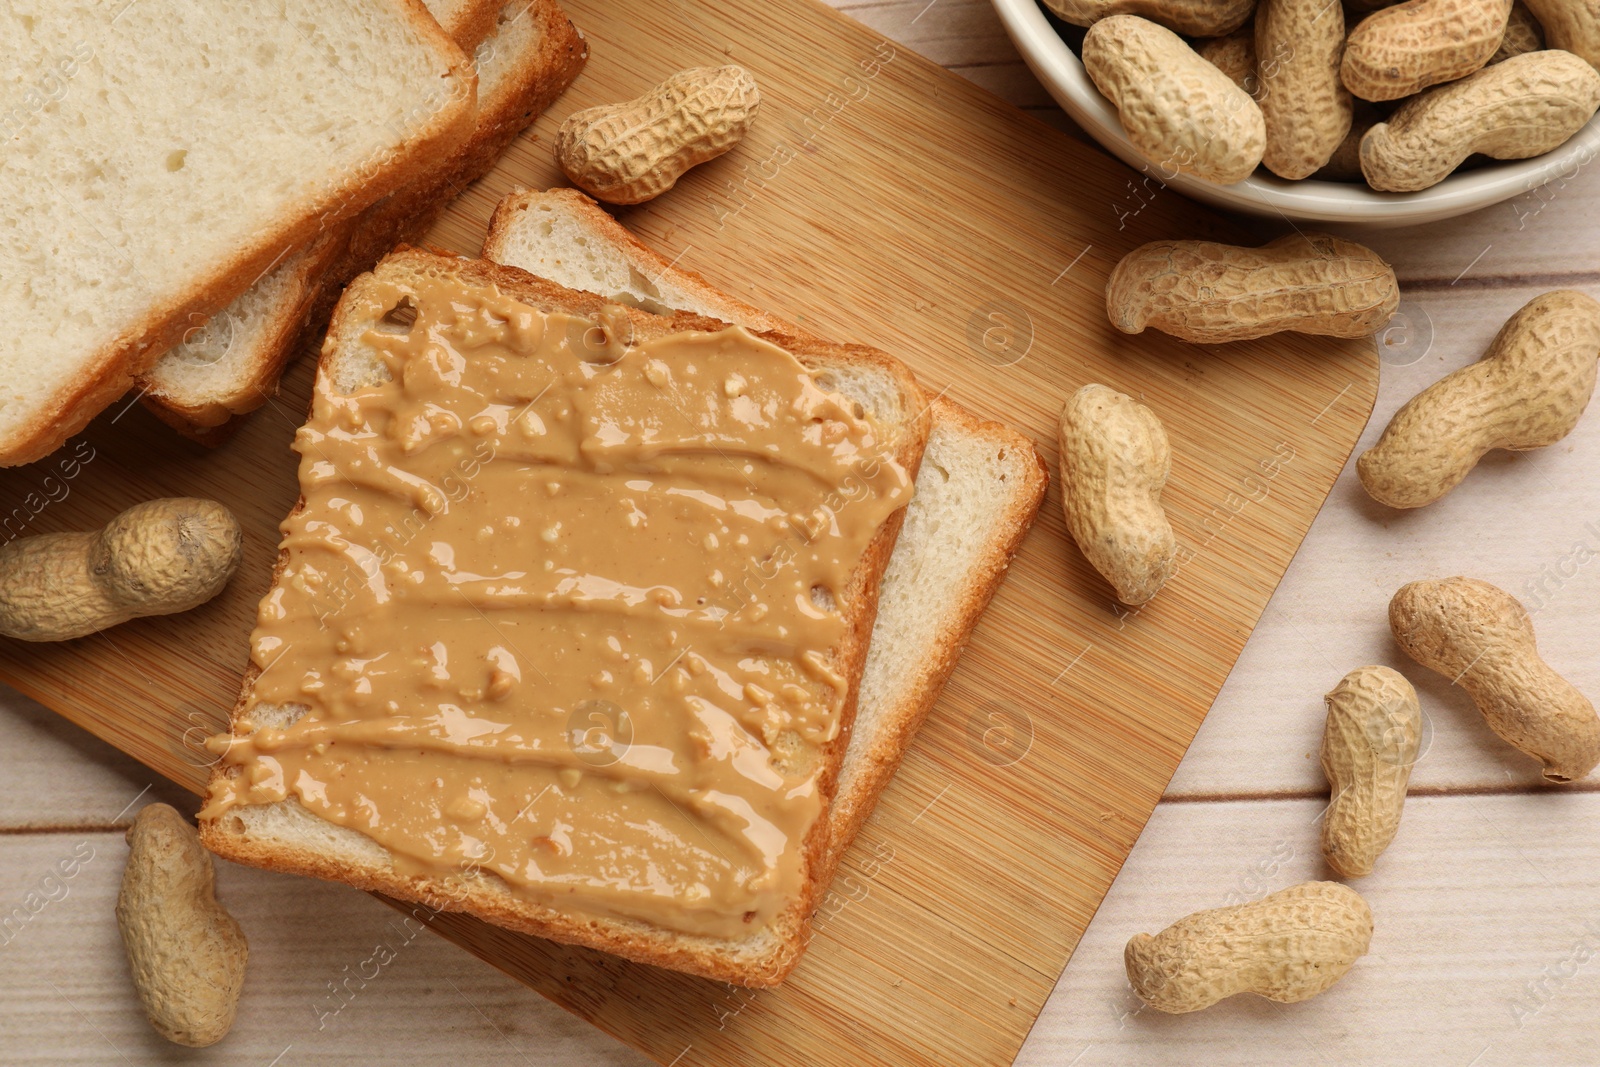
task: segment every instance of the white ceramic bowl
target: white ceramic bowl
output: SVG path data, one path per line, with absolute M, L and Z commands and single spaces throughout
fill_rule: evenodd
M 1293 182 L 1280 179 L 1261 169 L 1244 181 L 1225 187 L 1182 173 L 1164 183 L 1197 200 L 1225 208 L 1270 217 L 1300 221 L 1357 223 L 1374 226 L 1414 225 L 1460 215 L 1519 196 L 1555 179 L 1573 176 L 1600 153 L 1600 118 L 1595 119 L 1569 141 L 1548 154 L 1528 160 L 1497 162 L 1453 175 L 1429 189 L 1413 193 L 1380 193 L 1359 184 L 1308 180 Z M 991 0 L 1002 21 L 1029 67 L 1066 112 L 1101 144 L 1131 166 L 1161 181 L 1162 177 L 1128 141 L 1112 105 L 1102 96 L 1037 0 Z

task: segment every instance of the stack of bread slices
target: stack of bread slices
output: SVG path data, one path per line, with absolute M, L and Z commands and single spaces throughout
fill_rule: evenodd
M 0 168 L 0 200 L 10 206 L 0 234 L 0 302 L 11 323 L 0 343 L 0 465 L 20 465 L 48 454 L 130 390 L 163 420 L 190 437 L 214 444 L 271 395 L 286 362 L 304 343 L 319 341 L 343 286 L 400 241 L 416 240 L 465 186 L 490 169 L 509 143 L 577 76 L 588 46 L 554 0 L 308 0 L 199 7 L 176 0 L 107 4 L 91 0 L 52 0 L 39 14 L 8 6 L 0 15 L 9 55 L 0 60 L 0 84 L 25 87 L 15 101 L 0 101 L 7 154 Z
M 391 375 L 364 339 L 384 327 L 383 308 L 423 278 L 450 278 L 466 293 L 490 289 L 543 311 L 591 317 L 622 309 L 636 338 L 740 326 L 795 354 L 828 390 L 839 392 L 875 419 L 915 477 L 913 499 L 885 526 L 892 550 L 863 560 L 865 593 L 848 609 L 863 621 L 868 640 L 835 650 L 852 685 L 839 742 L 826 747 L 823 781 L 831 801 L 804 844 L 805 888 L 779 920 L 739 940 L 690 935 L 637 921 L 577 917 L 517 892 L 491 873 L 419 875 L 357 829 L 326 821 L 296 799 L 225 807 L 201 819 L 202 838 L 212 851 L 239 862 L 342 881 L 412 901 L 439 900 L 504 927 L 613 952 L 634 960 L 749 986 L 782 982 L 808 942 L 811 914 L 934 704 L 1042 503 L 1048 479 L 1042 459 L 1025 436 L 922 389 L 905 367 L 886 353 L 856 345 L 839 345 L 724 293 L 641 244 L 594 202 L 574 189 L 516 190 L 499 204 L 480 261 L 402 248 L 352 284 L 337 310 L 322 352 L 318 389 L 341 395 L 380 384 Z M 230 725 L 232 740 L 245 741 L 261 729 L 290 730 L 310 707 L 253 701 L 256 671 L 251 669 Z M 226 794 L 248 769 L 224 761 L 213 770 L 213 800 Z

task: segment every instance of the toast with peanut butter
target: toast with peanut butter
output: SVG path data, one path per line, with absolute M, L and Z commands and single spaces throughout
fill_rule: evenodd
M 587 57 L 587 45 L 555 0 L 458 0 L 450 4 L 435 0 L 429 8 L 457 45 L 473 56 L 478 78 L 477 112 L 472 133 L 460 147 L 429 162 L 429 172 L 281 260 L 229 306 L 160 357 L 136 382 L 146 408 L 181 434 L 212 446 L 229 438 L 242 418 L 274 394 L 283 370 L 294 356 L 319 346 L 334 304 L 345 285 L 398 243 L 418 240 L 465 187 L 489 171 L 512 141 L 574 81 Z
M 1038 512 L 1048 484 L 1047 466 L 1025 436 L 1002 424 L 983 419 L 942 396 L 932 400 L 932 427 L 901 532 L 884 577 L 851 737 L 828 818 L 832 828 L 826 870 L 832 872 L 868 817 L 928 714 Z M 646 247 L 588 196 L 574 189 L 557 188 L 546 191 L 515 190 L 498 204 L 482 252 L 484 258 L 519 267 L 560 284 L 657 313 L 685 311 L 753 329 L 810 337 L 803 329 L 722 292 Z
M 798 959 L 831 862 L 828 808 L 846 751 L 882 584 L 930 430 L 929 404 L 905 366 L 874 349 L 733 326 L 687 313 L 656 315 L 493 263 L 402 249 L 353 282 L 338 304 L 321 357 L 310 419 L 297 435 L 302 499 L 285 523 L 278 573 L 259 610 L 247 676 L 215 769 L 201 833 L 211 850 L 239 862 L 333 879 L 639 961 L 750 986 L 777 984 Z

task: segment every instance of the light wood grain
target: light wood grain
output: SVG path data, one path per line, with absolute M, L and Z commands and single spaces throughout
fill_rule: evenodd
M 1190 910 L 1242 901 L 1323 873 L 1316 850 L 1318 802 L 1163 803 L 1146 829 L 1017 1060 L 1026 1065 L 1256 1065 L 1266 1062 L 1466 1065 L 1587 1064 L 1600 1017 L 1600 919 L 1594 914 L 1590 874 L 1600 857 L 1592 827 L 1600 818 L 1600 796 L 1413 797 L 1399 834 L 1371 877 L 1354 883 L 1375 911 L 1373 950 L 1330 993 L 1301 1005 L 1277 1005 L 1246 995 L 1192 1016 L 1170 1017 L 1142 1009 L 1125 982 L 1120 953 L 1129 935 L 1156 930 Z M 223 1044 L 198 1053 L 160 1043 L 138 1012 L 111 913 L 125 848 L 119 834 L 0 835 L 0 907 L 18 907 L 52 865 L 87 844 L 94 857 L 0 949 L 0 1022 L 6 1064 L 145 1063 L 290 1064 L 640 1064 L 644 1058 L 436 937 L 408 935 L 389 910 L 354 890 L 219 863 L 219 893 L 250 933 L 252 956 L 237 1026 Z M 393 962 L 367 972 L 336 1015 L 327 985 L 360 970 L 380 943 L 394 952 Z M 891 1061 L 889 1050 L 862 1045 L 855 1062 Z
M 1183 752 L 1353 443 L 1376 392 L 1372 344 L 1289 337 L 1197 353 L 1164 336 L 1114 336 L 1101 307 L 1105 272 L 1134 244 L 1172 234 L 1229 236 L 1239 231 L 1161 189 L 1130 200 L 1126 170 L 906 51 L 803 0 L 670 5 L 585 1 L 568 5 L 594 51 L 581 81 L 434 230 L 436 243 L 475 251 L 494 201 L 514 182 L 545 184 L 557 178 L 547 150 L 555 122 L 576 107 L 632 96 L 678 66 L 735 60 L 750 66 L 764 90 L 762 121 L 736 152 L 690 174 L 669 197 L 624 213 L 623 220 L 671 258 L 823 334 L 875 343 L 907 359 L 930 387 L 1019 427 L 1052 455 L 1054 416 L 1068 392 L 1094 379 L 1136 394 L 1164 416 L 1177 458 L 1166 498 L 1187 562 L 1154 605 L 1127 620 L 1114 613 L 1108 587 L 1067 543 L 1057 505 L 1048 506 L 930 721 L 851 857 L 805 960 L 784 987 L 745 1001 L 717 986 L 445 917 L 436 926 L 541 991 L 666 1063 L 853 1062 L 863 1040 L 901 1062 L 1002 1062 L 1015 1052 Z M 183 491 L 227 501 L 247 527 L 246 564 L 225 595 L 185 616 L 138 621 L 97 637 L 51 647 L 0 646 L 0 672 L 33 694 L 185 785 L 198 786 L 209 758 L 195 744 L 232 701 L 250 623 L 273 560 L 277 524 L 293 498 L 290 432 L 304 408 L 310 367 L 299 366 L 276 401 L 220 452 L 200 456 L 137 413 L 100 420 L 86 435 L 94 450 L 65 499 L 40 513 L 37 528 L 91 527 L 135 498 Z M 981 741 L 994 713 L 1013 713 L 1032 735 L 1024 758 L 997 766 Z M 973 338 L 995 325 L 1032 336 L 997 361 Z M 22 470 L 0 480 L 12 494 L 39 472 Z
M 1387 600 L 1410 579 L 1465 574 L 1491 581 L 1519 597 L 1533 613 L 1540 650 L 1548 661 L 1588 694 L 1600 694 L 1600 660 L 1594 654 L 1600 586 L 1600 483 L 1593 474 L 1600 457 L 1600 418 L 1590 414 L 1567 439 L 1550 448 L 1524 453 L 1492 452 L 1456 490 L 1430 507 L 1407 512 L 1385 508 L 1369 499 L 1348 465 L 1172 783 L 1169 797 L 1260 795 L 1264 792 L 1322 793 L 1327 789 L 1317 762 L 1324 712 L 1321 698 L 1347 670 L 1366 663 L 1385 663 L 1407 674 L 1420 692 L 1425 716 L 1424 750 L 1412 778 L 1412 790 L 1545 789 L 1536 764 L 1492 735 L 1464 691 L 1411 661 L 1394 645 L 1387 626 Z M 1414 364 L 1384 363 L 1379 401 L 1357 451 L 1374 443 L 1395 410 L 1410 397 L 1448 372 L 1477 360 L 1507 317 L 1549 286 L 1409 292 L 1403 305 L 1414 338 L 1431 331 L 1431 344 Z M 1600 778 L 1570 788 L 1600 790 Z M 1396 347 L 1389 359 L 1413 358 Z
M 436 936 L 403 924 L 395 912 L 362 893 L 340 886 L 218 863 L 218 894 L 248 932 L 250 959 L 236 1026 L 222 1044 L 199 1052 L 165 1043 L 147 1024 L 133 990 L 113 912 L 127 849 L 121 834 L 84 832 L 0 836 L 0 922 L 11 915 L 11 926 L 0 928 L 0 1034 L 0 1057 L 7 1065 L 204 1063 L 288 1066 L 307 1063 L 460 1064 L 568 1063 L 634 1065 L 646 1059 Z M 60 860 L 82 860 L 72 878 L 45 881 Z
M 1550 288 L 1577 283 L 1593 283 L 1600 275 L 1592 228 L 1584 223 L 1600 214 L 1600 167 L 1592 161 L 1542 187 L 1463 217 L 1404 230 L 1366 231 L 1360 238 L 1395 263 L 1400 278 L 1415 290 L 1448 288 L 1491 289 L 1510 284 L 1543 284 Z M 1333 227 L 1334 231 L 1352 236 L 1362 232 L 1350 227 Z
M 157 799 L 188 808 L 193 802 L 192 794 L 56 713 L 10 689 L 0 688 L 0 799 L 0 832 L 75 829 L 98 831 L 130 825 L 137 803 Z
M 907 0 L 903 2 L 837 4 L 833 6 L 879 33 L 906 46 L 1018 106 L 1055 110 L 1053 100 L 1020 60 L 989 0 Z
M 1151 821 L 1017 1062 L 1030 1065 L 1258 1065 L 1263 1063 L 1512 1065 L 1591 1063 L 1600 1010 L 1600 922 L 1593 905 L 1594 820 L 1600 817 L 1600 796 L 1548 793 L 1532 796 L 1411 798 L 1399 834 L 1371 876 L 1352 883 L 1374 910 L 1372 950 L 1330 991 L 1306 1003 L 1282 1006 L 1248 994 L 1190 1015 L 1167 1016 L 1143 1007 L 1126 984 L 1122 947 L 1135 932 L 1154 932 L 1191 911 L 1251 899 L 1309 878 L 1327 877 L 1316 844 L 1321 803 L 1302 801 L 1162 805 Z

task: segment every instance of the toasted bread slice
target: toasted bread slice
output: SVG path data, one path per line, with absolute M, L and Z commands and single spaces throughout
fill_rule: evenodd
M 373 205 L 358 218 L 288 257 L 216 318 L 160 358 L 137 382 L 145 407 L 180 432 L 209 445 L 221 444 L 235 430 L 237 418 L 259 407 L 274 392 L 286 363 L 297 353 L 320 342 L 334 303 L 345 285 L 398 243 L 419 239 L 460 191 L 492 168 L 505 149 L 577 76 L 587 56 L 587 46 L 555 0 L 494 0 L 488 35 L 475 54 L 479 80 L 476 129 L 457 150 L 436 160 L 429 175 Z M 454 13 L 460 15 L 474 6 L 461 4 Z
M 8 220 L 0 232 L 0 303 L 9 324 L 0 343 L 0 466 L 23 463 L 47 454 L 123 393 L 153 359 L 244 291 L 288 248 L 296 247 L 418 177 L 438 154 L 452 151 L 472 129 L 476 79 L 470 59 L 448 39 L 417 0 L 351 0 L 331 7 L 302 0 L 217 7 L 159 0 L 119 5 L 114 18 L 100 4 L 73 0 L 40 17 L 14 5 L 0 5 L 0 34 L 9 44 L 0 65 L 0 83 L 22 86 L 47 78 L 49 94 L 28 91 L 40 104 L 4 115 L 7 149 L 0 186 Z
M 832 827 L 826 869 L 831 872 L 872 810 L 942 688 L 1042 503 L 1048 480 L 1046 464 L 1025 437 L 1002 424 L 981 419 L 954 403 L 939 397 L 932 404 L 933 425 L 899 539 L 884 576 L 867 663 L 861 681 L 852 736 L 828 818 Z M 514 265 L 564 285 L 661 314 L 682 310 L 758 330 L 802 336 L 805 330 L 716 290 L 701 277 L 676 267 L 643 245 L 592 200 L 573 188 L 544 191 L 515 190 L 498 205 L 482 252 L 485 258 Z
M 451 901 L 450 906 L 512 929 L 605 950 L 639 961 L 746 985 L 775 985 L 789 972 L 805 945 L 808 922 L 823 889 L 821 874 L 828 863 L 831 830 L 825 816 L 814 821 L 802 846 L 803 888 L 765 928 L 740 940 L 688 935 L 641 922 L 575 917 L 513 893 L 499 877 L 481 871 L 421 877 L 399 873 L 389 852 L 368 836 L 322 819 L 292 798 L 276 804 L 237 806 L 201 820 L 203 840 L 217 854 L 253 865 L 335 879 L 412 901 Z M 508 266 L 405 249 L 387 256 L 374 272 L 356 279 L 336 310 L 319 367 L 318 389 L 344 395 L 390 376 L 379 352 L 364 340 L 384 314 L 367 292 L 383 283 L 414 290 L 424 278 L 444 278 L 469 289 L 494 289 L 542 310 L 594 317 L 617 305 L 593 294 L 573 291 Z M 868 411 L 899 461 L 912 473 L 918 465 L 931 422 L 926 399 L 907 368 L 870 347 L 831 345 L 811 338 L 764 333 L 764 338 L 788 350 L 812 370 L 818 383 L 842 394 Z M 833 669 L 850 682 L 837 737 L 820 747 L 822 796 L 830 796 L 844 753 L 855 708 L 854 691 L 866 658 L 882 571 L 888 562 L 905 509 L 900 509 L 880 528 L 851 574 L 841 603 L 848 619 L 843 639 L 825 654 Z M 667 317 L 629 309 L 631 335 L 642 340 L 692 330 L 721 330 L 726 324 L 683 313 Z M 250 696 L 258 673 L 249 672 L 233 722 L 240 737 L 253 728 L 291 723 L 306 711 L 305 706 L 250 707 Z M 213 788 L 222 787 L 241 770 L 223 763 L 214 771 Z M 250 708 L 248 726 L 240 717 Z

